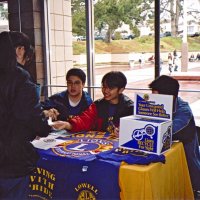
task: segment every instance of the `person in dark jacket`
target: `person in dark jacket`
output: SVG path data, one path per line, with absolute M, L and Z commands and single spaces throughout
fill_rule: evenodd
M 91 104 L 92 100 L 88 93 L 84 91 L 83 90 L 86 80 L 86 76 L 83 70 L 78 68 L 72 68 L 67 72 L 66 77 L 67 86 L 67 90 L 57 93 L 49 97 L 46 101 L 42 103 L 43 107 L 45 110 L 44 112 L 46 117 L 52 117 L 53 120 L 65 120 L 65 121 L 71 118 L 76 115 L 78 115 L 88 108 Z
M 29 37 L 25 34 L 26 33 L 16 31 L 11 31 L 13 40 L 13 45 L 16 51 L 17 64 L 20 65 L 21 65 L 21 67 L 25 66 L 28 61 L 30 60 L 33 55 L 33 54 Z M 31 52 L 31 56 L 30 58 L 30 54 Z
M 15 49 L 16 52 L 17 66 L 21 67 L 27 71 L 31 74 L 31 72 L 33 73 L 31 69 L 32 66 L 31 66 L 34 59 L 34 49 L 32 46 L 29 38 L 25 33 L 16 31 L 10 31 L 10 32 L 12 35 L 13 45 Z M 32 75 L 31 77 L 31 81 L 36 82 L 36 79 L 35 81 Z
M 123 73 L 118 71 L 112 71 L 106 74 L 105 74 L 102 80 L 102 92 L 104 96 L 102 99 L 97 100 L 92 104 L 90 106 L 87 110 L 78 116 L 76 116 L 67 122 L 61 121 L 56 121 L 53 126 L 59 129 L 66 129 L 70 130 L 74 132 L 92 130 L 107 131 L 111 133 L 117 134 L 119 125 L 120 118 L 126 116 L 133 114 L 133 101 L 128 97 L 123 94 L 123 92 L 127 83 L 127 79 Z
M 36 93 L 36 85 L 30 81 L 30 77 L 27 71 L 16 65 L 16 53 L 13 45 L 12 34 L 11 32 L 2 32 L 0 35 L 0 107 L 0 160 L 0 199 L 27 199 L 27 195 L 29 175 L 35 168 L 39 156 L 30 142 L 37 136 L 43 137 L 48 135 L 51 129 L 48 125 L 47 120 L 43 117 L 41 108 L 38 97 Z
M 185 151 L 187 161 L 190 175 L 193 189 L 194 189 L 195 194 L 199 193 L 200 191 L 200 152 L 198 139 L 197 134 L 197 130 L 195 124 L 194 117 L 191 109 L 188 103 L 184 101 L 179 97 L 178 96 L 179 88 L 179 84 L 177 80 L 169 76 L 163 75 L 162 75 L 149 84 L 149 86 L 152 90 L 153 93 L 172 95 L 173 95 L 174 99 L 174 105 L 173 111 L 174 109 L 172 124 L 172 139 L 181 141 L 183 143 Z
M 37 83 L 35 77 L 37 75 L 34 75 L 35 73 L 33 65 L 34 63 L 34 58 L 35 54 L 34 49 L 32 46 L 29 38 L 25 33 L 16 31 L 10 31 L 10 32 L 12 35 L 12 39 L 13 45 L 15 49 L 16 53 L 17 65 L 18 66 L 24 69 L 29 73 L 31 81 L 35 83 L 36 85 L 38 97 L 40 97 L 41 89 L 41 87 L 39 83 Z

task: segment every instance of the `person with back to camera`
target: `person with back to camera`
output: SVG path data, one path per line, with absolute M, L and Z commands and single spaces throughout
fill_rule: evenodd
M 34 139 L 37 135 L 41 137 L 47 136 L 51 129 L 47 122 L 47 120 L 43 117 L 41 108 L 38 97 L 36 93 L 36 88 L 35 84 L 31 82 L 27 71 L 17 66 L 16 61 L 16 53 L 13 44 L 12 32 L 2 32 L 0 35 L 0 109 L 0 153 L 0 199 L 27 199 L 29 179 L 29 174 L 35 169 L 37 161 L 39 157 L 36 151 L 30 142 Z
M 73 132 L 93 130 L 102 131 L 106 131 L 116 135 L 118 135 L 119 121 L 121 117 L 127 116 L 133 114 L 133 101 L 128 97 L 123 94 L 123 92 L 127 83 L 127 79 L 123 73 L 118 71 L 111 71 L 103 76 L 102 81 L 102 88 L 103 98 L 97 100 L 92 104 L 81 114 L 71 119 L 67 122 L 61 121 L 56 121 L 53 126 L 54 128 L 71 130 Z
M 178 64 L 179 60 L 178 55 L 176 49 L 173 51 L 173 59 L 174 71 L 178 71 Z
M 199 61 L 200 59 L 200 53 L 198 53 L 196 57 L 196 60 Z
M 83 90 L 86 80 L 86 76 L 83 70 L 78 68 L 72 68 L 67 72 L 66 77 L 67 86 L 67 90 L 55 94 L 49 97 L 46 101 L 42 103 L 46 117 L 52 117 L 53 120 L 67 120 L 81 113 L 91 105 L 92 101 L 92 100 L 88 93 L 84 91 Z
M 176 57 L 177 57 L 177 53 L 176 48 L 173 52 L 173 56 Z
M 194 191 L 194 195 L 196 196 L 200 194 L 200 155 L 199 144 L 197 135 L 197 131 L 195 123 L 193 114 L 188 103 L 184 101 L 179 97 L 178 96 L 179 88 L 179 84 L 177 80 L 171 77 L 164 75 L 162 75 L 153 81 L 149 84 L 149 88 L 151 88 L 152 92 L 160 94 L 173 95 L 174 98 L 173 103 L 173 108 L 172 133 L 172 139 L 181 141 L 183 144 L 185 152 L 189 170 L 190 175 L 193 189 Z
M 170 52 L 168 55 L 168 63 L 170 74 L 172 71 L 173 65 L 173 61 L 172 54 Z
M 189 59 L 189 62 L 194 62 L 195 61 L 195 57 L 193 53 L 192 53 Z
M 143 51 L 139 58 L 139 64 L 141 68 L 142 66 L 145 62 L 145 53 Z

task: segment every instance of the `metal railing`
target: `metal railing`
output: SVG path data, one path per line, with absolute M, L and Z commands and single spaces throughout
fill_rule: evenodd
M 132 91 L 137 90 L 146 91 L 150 91 L 150 89 L 148 88 L 128 88 L 130 87 L 124 89 L 129 90 L 134 90 Z M 66 85 L 44 85 L 43 87 L 47 88 L 49 87 L 53 88 L 51 87 L 57 87 L 66 88 Z M 190 89 L 191 90 L 186 89 L 188 90 L 184 89 L 180 89 L 179 92 L 199 92 L 200 94 L 200 90 L 192 90 Z M 99 86 L 87 86 L 83 87 L 85 88 L 88 89 L 86 88 L 97 89 L 101 89 L 101 87 Z
M 190 104 L 191 109 L 192 109 L 195 120 L 197 126 L 200 126 L 200 90 L 190 89 L 180 89 L 179 92 L 179 96 Z M 124 92 L 124 93 L 132 99 L 134 99 L 134 93 L 130 93 L 133 91 L 142 92 L 146 91 L 149 93 L 152 91 L 148 88 L 126 88 Z M 88 88 L 92 89 L 95 95 L 94 96 L 93 100 L 98 100 L 96 99 L 102 98 L 103 94 L 102 96 L 101 87 L 99 86 L 90 86 L 92 87 L 85 86 L 86 91 Z M 61 91 L 65 90 L 67 87 L 63 85 L 46 85 L 44 86 L 43 87 L 43 94 L 44 98 L 48 98 L 47 93 L 49 87 L 53 88 L 54 87 L 58 87 L 63 89 L 59 91 Z M 45 96 L 45 92 L 46 90 L 46 94 Z

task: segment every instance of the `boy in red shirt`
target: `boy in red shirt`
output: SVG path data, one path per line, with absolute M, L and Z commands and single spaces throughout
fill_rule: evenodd
M 113 133 L 118 133 L 119 122 L 120 118 L 126 116 L 133 114 L 133 101 L 128 97 L 123 94 L 123 92 L 127 83 L 127 79 L 123 73 L 118 71 L 112 71 L 104 75 L 102 79 L 102 92 L 104 97 L 95 101 L 95 102 L 90 105 L 88 109 L 86 109 L 83 113 L 79 115 L 74 117 L 68 121 L 55 121 L 53 127 L 57 129 L 66 129 L 75 132 L 92 130 L 103 131 L 107 131 Z

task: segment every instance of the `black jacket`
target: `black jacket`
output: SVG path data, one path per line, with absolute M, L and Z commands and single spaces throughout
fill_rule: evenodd
M 133 115 L 133 104 L 134 104 L 132 100 L 127 96 L 123 94 L 121 94 L 119 98 L 119 102 L 117 105 L 116 112 L 113 119 L 114 124 L 118 127 L 119 126 L 120 118 L 126 116 Z M 100 118 L 103 120 L 102 123 L 102 130 L 104 130 L 105 131 L 108 125 L 108 120 L 109 116 L 108 115 L 108 111 L 110 103 L 104 99 L 99 99 L 94 102 L 96 105 L 98 114 L 98 118 Z
M 0 142 L 0 177 L 10 178 L 23 176 L 31 172 L 34 168 L 38 159 L 38 155 L 36 151 L 30 142 L 37 136 L 47 136 L 50 131 L 50 128 L 47 123 L 46 119 L 43 119 L 41 112 L 41 107 L 36 91 L 36 85 L 30 81 L 30 76 L 26 71 L 19 67 L 16 67 L 11 70 L 7 71 L 1 71 L 0 74 Z
M 74 108 L 70 106 L 68 95 L 68 91 L 66 90 L 55 94 L 51 96 L 44 102 L 42 102 L 42 105 L 45 110 L 50 110 L 48 109 L 54 108 L 58 110 L 60 114 L 58 117 L 58 120 L 62 120 L 65 121 L 70 118 L 71 118 L 70 116 L 78 115 L 84 111 L 91 105 L 92 101 L 92 100 L 88 93 L 84 91 L 83 91 L 81 99 L 79 103 L 76 107 L 74 110 Z M 77 108 L 79 109 L 76 109 Z
M 81 114 L 77 116 L 76 116 L 69 120 L 73 127 L 71 131 L 73 132 L 86 131 L 90 130 L 105 131 L 110 131 L 108 130 L 109 124 L 109 119 L 110 117 L 109 112 L 109 108 L 112 104 L 109 103 L 109 101 L 102 99 L 97 100 L 92 104 Z M 128 97 L 122 94 L 121 94 L 119 98 L 119 103 L 116 105 L 115 112 L 112 116 L 113 117 L 112 121 L 115 126 L 119 128 L 120 118 L 129 115 L 133 115 L 133 101 Z

